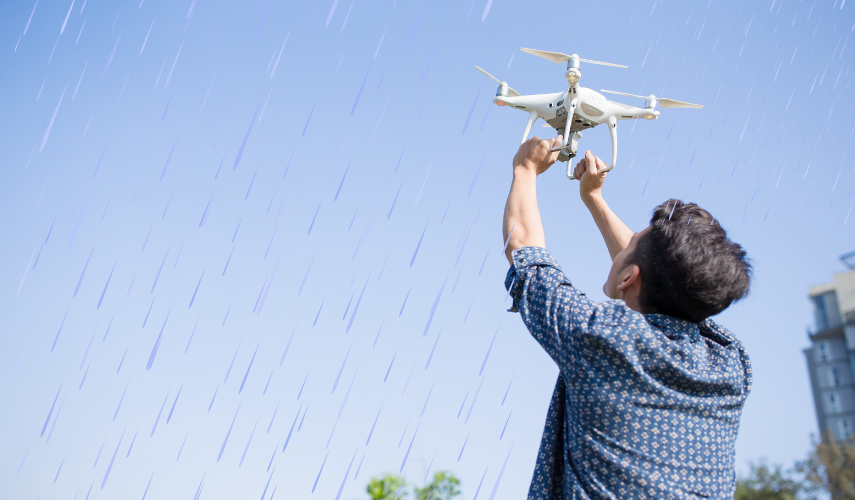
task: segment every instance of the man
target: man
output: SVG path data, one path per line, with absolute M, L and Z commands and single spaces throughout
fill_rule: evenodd
M 506 254 L 511 265 L 504 283 L 514 301 L 509 312 L 519 312 L 527 328 L 559 367 L 560 373 L 552 396 L 528 498 L 532 500 L 733 498 L 735 487 L 734 449 L 742 407 L 752 385 L 749 357 L 739 340 L 729 331 L 709 319 L 748 294 L 752 268 L 740 246 L 728 240 L 725 231 L 709 213 L 698 206 L 671 200 L 655 208 L 648 228 L 634 234 L 609 208 L 601 196 L 606 173 L 596 172 L 607 165 L 588 151 L 575 168 L 574 177 L 580 180 L 580 194 L 602 234 L 614 264 L 602 289 L 611 300 L 597 304 L 573 286 L 546 248 L 536 197 L 536 177 L 556 162 L 557 154 L 548 150 L 561 143 L 561 136 L 550 141 L 535 137 L 521 145 L 513 161 L 513 180 L 504 213 L 503 238 L 507 243 Z

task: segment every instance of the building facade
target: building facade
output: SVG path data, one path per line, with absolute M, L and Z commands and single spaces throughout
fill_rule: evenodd
M 820 434 L 831 431 L 836 439 L 843 440 L 855 435 L 855 266 L 850 266 L 850 270 L 835 275 L 833 282 L 811 287 L 808 293 L 814 309 L 815 329 L 807 332 L 812 346 L 803 350 L 807 362 Z M 841 259 L 847 264 L 852 255 L 850 254 Z

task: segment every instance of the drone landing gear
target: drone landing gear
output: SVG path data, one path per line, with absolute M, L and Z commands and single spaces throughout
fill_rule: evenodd
M 568 162 L 566 172 L 567 178 L 573 180 L 574 178 L 572 165 L 568 160 L 576 156 L 578 141 L 581 137 L 581 133 L 577 132 L 570 133 L 569 141 L 566 147 L 562 149 L 558 156 L 558 160 Z M 606 122 L 608 125 L 611 138 L 612 148 L 612 161 L 610 165 L 597 170 L 598 173 L 608 172 L 614 168 L 616 164 L 617 150 L 616 118 L 613 116 L 609 116 Z M 563 133 L 563 129 L 557 129 L 559 134 Z

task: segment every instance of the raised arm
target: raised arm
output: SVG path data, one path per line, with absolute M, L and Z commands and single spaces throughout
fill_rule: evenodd
M 612 260 L 622 250 L 628 246 L 634 232 L 627 227 L 608 206 L 602 195 L 602 188 L 607 172 L 596 173 L 598 168 L 602 169 L 607 167 L 604 162 L 589 151 L 585 151 L 585 156 L 576 166 L 574 170 L 574 177 L 580 180 L 580 197 L 591 213 L 604 239 Z
M 558 152 L 550 153 L 549 149 L 560 143 L 562 136 L 544 141 L 535 136 L 522 144 L 513 159 L 513 179 L 504 212 L 503 227 L 503 243 L 508 241 L 504 251 L 510 265 L 512 262 L 512 250 L 527 246 L 545 247 L 545 236 L 537 203 L 536 188 L 536 177 L 547 170 L 557 159 Z

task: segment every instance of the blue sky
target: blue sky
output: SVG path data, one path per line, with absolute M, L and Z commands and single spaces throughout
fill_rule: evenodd
M 853 249 L 853 198 L 851 61 L 852 7 L 833 0 L 738 2 L 627 1 L 605 9 L 601 3 L 387 1 L 123 2 L 41 0 L 0 6 L 2 197 L 0 394 L 7 410 L 0 415 L 0 494 L 10 498 L 124 498 L 185 497 L 220 498 L 274 491 L 301 498 L 364 498 L 370 475 L 402 470 L 418 484 L 430 470 L 449 469 L 462 478 L 464 497 L 517 498 L 526 494 L 557 369 L 529 334 L 505 297 L 501 221 L 525 113 L 492 105 L 495 85 L 474 69 L 477 63 L 524 94 L 563 91 L 563 67 L 518 51 L 530 47 L 627 65 L 628 69 L 583 65 L 581 85 L 701 103 L 704 110 L 664 109 L 658 122 L 620 122 L 618 165 L 608 178 L 604 196 L 618 215 L 636 232 L 646 226 L 652 207 L 673 197 L 701 204 L 747 249 L 756 269 L 750 297 L 714 318 L 744 340 L 754 365 L 754 388 L 743 413 L 736 458 L 739 470 L 760 457 L 788 463 L 805 455 L 816 424 L 802 349 L 813 318 L 806 290 L 843 270 L 836 257 Z M 539 204 L 550 249 L 576 286 L 598 301 L 610 266 L 607 249 L 561 163 L 539 177 Z M 579 147 L 608 158 L 609 134 L 600 128 L 585 133 Z M 538 121 L 533 133 L 550 136 Z

